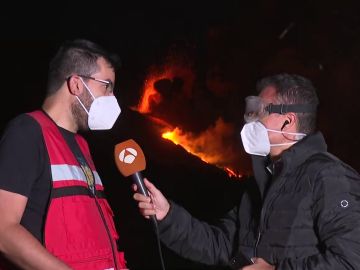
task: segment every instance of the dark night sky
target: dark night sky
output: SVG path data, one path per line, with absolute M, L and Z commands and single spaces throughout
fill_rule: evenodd
M 296 73 L 309 77 L 318 89 L 320 101 L 319 128 L 324 132 L 330 151 L 360 171 L 360 144 L 357 133 L 360 67 L 360 15 L 357 1 L 311 1 L 267 0 L 249 1 L 231 0 L 227 1 L 102 1 L 98 3 L 64 1 L 42 5 L 31 2 L 24 4 L 15 2 L 9 7 L 0 11 L 0 43 L 2 55 L 2 97 L 3 105 L 0 121 L 0 131 L 4 128 L 6 122 L 16 114 L 37 108 L 42 103 L 48 62 L 57 47 L 63 40 L 78 37 L 89 38 L 118 53 L 122 59 L 123 65 L 117 77 L 118 97 L 123 111 L 113 131 L 88 135 L 89 142 L 93 148 L 95 161 L 109 191 L 109 199 L 113 206 L 122 241 L 131 269 L 160 269 L 156 245 L 148 224 L 140 217 L 132 200 L 128 181 L 122 181 L 112 161 L 112 151 L 114 144 L 128 138 L 134 138 L 143 147 L 148 163 L 146 174 L 158 184 L 167 195 L 185 206 L 194 214 L 208 221 L 223 213 L 236 199 L 236 192 L 240 187 L 220 170 L 213 166 L 205 164 L 179 147 L 160 139 L 148 118 L 129 109 L 138 103 L 145 80 L 153 70 L 160 70 L 165 67 L 177 68 L 180 73 L 176 74 L 185 84 L 191 80 L 190 95 L 183 99 L 185 89 L 168 87 L 163 91 L 164 101 L 154 109 L 153 116 L 161 116 L 167 121 L 195 133 L 205 130 L 220 116 L 238 132 L 241 128 L 243 98 L 253 92 L 256 80 L 265 75 L 281 72 Z M 166 269 L 211 269 L 183 260 L 164 247 Z M 239 136 L 234 136 L 234 140 L 240 140 Z

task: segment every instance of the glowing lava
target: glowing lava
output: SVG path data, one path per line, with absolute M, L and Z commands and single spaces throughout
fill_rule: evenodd
M 227 155 L 233 155 L 232 151 L 228 148 L 224 148 L 220 145 L 215 144 L 217 141 L 213 139 L 216 133 L 212 132 L 217 128 L 221 127 L 220 128 L 226 125 L 221 119 L 217 121 L 217 125 L 212 129 L 206 131 L 197 135 L 187 132 L 183 131 L 177 127 L 171 131 L 167 131 L 162 133 L 162 137 L 171 141 L 176 145 L 180 145 L 189 153 L 198 157 L 203 161 L 207 163 L 212 164 L 226 171 L 229 176 L 232 177 L 240 178 L 243 176 L 239 173 L 238 173 L 233 169 L 227 167 L 225 160 L 229 160 L 228 159 Z M 225 127 L 223 130 L 227 128 Z
M 232 178 L 241 178 L 242 174 L 238 172 L 240 163 L 238 154 L 234 150 L 233 143 L 234 125 L 230 123 L 225 123 L 221 118 L 217 119 L 216 123 L 200 133 L 195 133 L 184 131 L 168 122 L 163 111 L 159 116 L 159 113 L 154 113 L 156 106 L 161 106 L 161 102 L 166 102 L 160 92 L 158 92 L 154 85 L 157 81 L 165 79 L 172 79 L 176 75 L 182 75 L 183 77 L 190 78 L 188 83 L 185 82 L 186 87 L 175 95 L 184 95 L 188 98 L 191 97 L 191 86 L 193 81 L 192 72 L 175 65 L 171 68 L 167 67 L 160 70 L 152 70 L 145 81 L 142 96 L 137 106 L 132 108 L 142 114 L 146 114 L 150 119 L 158 124 L 162 127 L 159 132 L 163 138 L 172 141 L 175 145 L 180 145 L 189 153 L 198 157 L 205 162 L 216 166 L 222 169 Z

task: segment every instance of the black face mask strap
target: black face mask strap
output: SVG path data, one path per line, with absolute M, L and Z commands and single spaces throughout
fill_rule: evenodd
M 279 104 L 275 105 L 271 103 L 264 109 L 270 114 L 272 113 L 285 114 L 289 112 L 300 113 L 312 113 L 316 112 L 317 108 L 317 105 L 313 104 Z

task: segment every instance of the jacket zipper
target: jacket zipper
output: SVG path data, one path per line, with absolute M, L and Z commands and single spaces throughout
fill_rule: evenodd
M 100 215 L 105 227 L 108 235 L 112 250 L 113 258 L 114 258 L 115 270 L 119 269 L 117 263 L 117 257 L 115 251 L 114 242 L 112 240 L 114 239 L 111 236 L 111 234 L 105 219 L 103 212 L 96 196 L 93 193 L 93 197 L 95 200 L 95 202 L 99 211 Z
M 269 196 L 270 192 L 268 192 L 264 199 L 259 222 L 257 238 L 255 244 L 254 252 L 254 256 L 257 257 L 257 248 L 261 239 L 262 235 L 262 232 L 263 224 L 265 224 L 265 220 L 269 217 L 266 215 L 272 204 L 279 194 L 279 192 L 278 192 L 285 183 L 285 178 L 281 177 L 284 179 L 278 179 L 279 182 L 279 180 L 283 180 L 282 182 L 278 183 L 278 187 L 273 187 L 275 186 L 270 187 L 269 191 L 272 191 L 271 198 L 269 198 Z M 264 208 L 265 204 L 266 201 L 266 208 Z M 267 197 L 268 199 L 265 198 Z
M 257 255 L 257 247 L 260 241 L 262 235 L 261 232 L 260 228 L 259 226 L 258 233 L 255 245 L 254 252 L 254 256 L 256 259 Z

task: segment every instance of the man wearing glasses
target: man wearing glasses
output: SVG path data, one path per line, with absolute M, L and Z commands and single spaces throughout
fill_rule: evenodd
M 133 197 L 139 204 L 140 211 L 145 217 L 156 215 L 162 242 L 174 251 L 184 257 L 204 264 L 229 266 L 233 269 L 252 270 L 290 270 L 294 269 L 311 270 L 320 269 L 335 270 L 358 269 L 360 265 L 360 176 L 355 170 L 329 153 L 322 133 L 316 130 L 316 113 L 318 99 L 315 88 L 309 80 L 299 75 L 279 74 L 261 79 L 257 85 L 258 95 L 246 98 L 245 125 L 240 133 L 245 151 L 252 156 L 253 163 L 254 179 L 245 179 L 243 192 L 239 196 L 240 203 L 236 206 L 216 224 L 207 224 L 191 216 L 186 210 L 175 203 L 168 201 L 158 189 L 149 181 L 145 182 L 152 199 L 136 192 Z
M 0 269 L 43 269 L 114 270 L 127 269 L 123 252 L 118 251 L 117 244 L 118 234 L 114 225 L 113 214 L 105 196 L 101 179 L 96 170 L 87 143 L 77 131 L 98 130 L 106 130 L 112 128 L 121 111 L 114 94 L 115 71 L 117 67 L 117 57 L 109 54 L 98 45 L 86 40 L 72 40 L 62 45 L 50 63 L 46 96 L 41 109 L 20 115 L 9 123 L 1 139 L 0 150 Z

